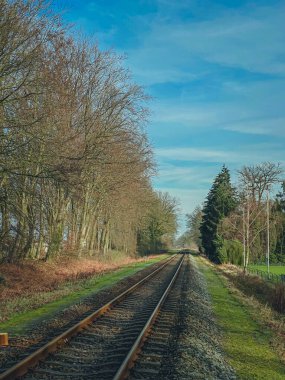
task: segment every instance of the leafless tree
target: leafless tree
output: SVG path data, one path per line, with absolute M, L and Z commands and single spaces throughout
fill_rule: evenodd
M 0 202 L 0 258 L 5 261 L 16 261 L 29 257 L 46 259 L 59 255 L 64 249 L 79 255 L 105 252 L 110 249 L 119 249 L 129 253 L 135 252 L 138 232 L 142 227 L 155 199 L 163 210 L 163 197 L 159 200 L 151 188 L 150 179 L 154 168 L 152 154 L 144 128 L 147 115 L 147 97 L 142 89 L 132 82 L 129 72 L 123 66 L 120 57 L 113 52 L 106 52 L 87 42 L 75 42 L 64 30 L 57 15 L 53 15 L 44 0 L 0 0 Z M 170 212 L 170 219 L 160 220 L 169 233 L 175 229 L 175 214 Z
M 281 165 L 270 162 L 263 162 L 265 163 L 251 166 L 245 166 L 240 170 L 238 171 L 240 184 L 239 186 L 240 192 L 240 207 L 225 221 L 231 229 L 236 229 L 238 231 L 238 235 L 244 246 L 244 268 L 246 269 L 249 262 L 250 252 L 253 253 L 255 244 L 258 238 L 259 240 L 266 227 L 266 213 L 270 212 L 266 208 L 266 203 L 269 207 L 269 199 L 267 202 L 266 200 L 273 185 L 279 182 L 282 171 Z

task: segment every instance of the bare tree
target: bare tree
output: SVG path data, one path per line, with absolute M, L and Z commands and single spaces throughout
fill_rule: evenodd
M 269 214 L 269 198 L 266 200 L 272 187 L 272 185 L 280 181 L 280 174 L 283 172 L 279 164 L 269 162 L 265 162 L 261 164 L 253 166 L 245 166 L 238 172 L 241 185 L 241 196 L 243 205 L 240 214 L 242 217 L 242 228 L 241 233 L 244 246 L 244 268 L 247 268 L 249 261 L 250 252 L 253 248 L 256 240 L 267 227 L 269 228 L 269 223 L 266 224 L 266 220 L 265 213 Z
M 12 262 L 29 257 L 47 259 L 60 254 L 64 249 L 79 255 L 106 252 L 110 249 L 119 249 L 129 253 L 136 251 L 137 235 L 156 198 L 150 186 L 150 177 L 153 172 L 153 157 L 144 128 L 147 113 L 146 104 L 148 98 L 141 88 L 132 82 L 129 72 L 122 65 L 121 58 L 113 52 L 102 52 L 98 47 L 87 42 L 76 42 L 66 34 L 57 16 L 51 14 L 44 0 L 0 0 L 0 157 L 0 256 L 2 260 Z M 169 233 L 174 224 L 173 214 L 168 229 L 164 226 Z

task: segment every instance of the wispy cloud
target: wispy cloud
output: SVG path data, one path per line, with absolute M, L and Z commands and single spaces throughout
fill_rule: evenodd
M 204 199 L 213 179 L 223 163 L 228 164 L 235 179 L 236 169 L 243 165 L 258 163 L 267 160 L 285 163 L 285 111 L 284 107 L 285 91 L 285 47 L 284 43 L 285 27 L 284 19 L 285 7 L 284 1 L 273 0 L 229 2 L 210 0 L 183 0 L 179 1 L 159 0 L 122 1 L 119 7 L 113 2 L 87 0 L 78 6 L 78 1 L 70 0 L 74 5 L 73 21 L 78 22 L 84 30 L 99 40 L 100 47 L 113 48 L 127 56 L 126 64 L 131 70 L 135 80 L 144 86 L 153 97 L 149 133 L 158 163 L 159 175 L 154 181 L 155 187 L 180 198 L 182 213 L 190 212 Z
M 140 36 L 140 45 L 136 48 L 130 50 L 129 54 L 131 62 L 136 74 L 144 80 L 156 82 L 155 74 L 158 70 L 165 75 L 165 81 L 171 81 L 175 78 L 168 74 L 170 70 L 177 77 L 186 71 L 195 70 L 195 74 L 204 72 L 210 64 L 239 68 L 253 72 L 285 75 L 284 54 L 284 37 L 285 32 L 284 15 L 285 7 L 283 2 L 276 6 L 256 7 L 238 10 L 224 9 L 212 19 L 204 20 L 175 19 L 172 21 L 167 18 L 163 18 L 160 14 L 155 17 L 151 16 L 149 20 L 149 27 L 146 33 Z M 141 70 L 142 64 L 147 71 Z
M 274 135 L 282 137 L 285 137 L 285 117 L 275 118 L 260 118 L 252 120 L 247 120 L 234 123 L 225 126 L 225 129 L 238 132 L 250 134 L 270 135 Z
M 215 166 L 205 166 L 201 167 L 192 165 L 185 167 L 181 167 L 177 162 L 169 163 L 171 162 L 166 162 L 160 159 L 159 172 L 159 183 L 165 186 L 171 187 L 175 187 L 178 189 L 196 189 L 197 187 L 202 188 L 210 188 L 212 178 L 215 174 L 216 170 Z
M 252 83 L 240 83 L 237 81 L 229 83 L 222 83 L 222 90 L 216 90 L 222 92 L 219 101 L 204 99 L 196 99 L 195 95 L 191 94 L 181 99 L 154 100 L 152 120 L 153 122 L 178 124 L 183 125 L 189 130 L 198 128 L 226 130 L 234 131 L 247 134 L 260 135 L 269 135 L 283 137 L 285 136 L 285 112 L 284 108 L 285 88 L 285 79 L 275 80 L 256 81 Z
M 159 148 L 155 150 L 155 152 L 158 158 L 169 159 L 179 161 L 179 160 L 186 161 L 194 161 L 215 162 L 220 162 L 229 157 L 229 153 L 224 151 L 212 150 L 205 149 L 201 148 L 181 147 L 172 147 L 170 148 Z
M 214 163 L 218 163 L 222 165 L 224 163 L 242 165 L 255 164 L 263 162 L 267 156 L 272 160 L 285 164 L 284 149 L 283 142 L 271 144 L 270 143 L 256 144 L 250 143 L 239 146 L 237 150 L 233 151 L 230 146 L 223 149 L 215 150 L 206 149 L 202 147 L 196 148 L 179 147 L 161 148 L 156 149 L 155 152 L 159 162 L 164 162 L 168 160 L 172 162 L 176 162 L 176 165 L 180 165 L 179 161 Z

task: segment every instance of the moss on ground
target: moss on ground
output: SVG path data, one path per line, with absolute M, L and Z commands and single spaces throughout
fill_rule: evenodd
M 230 365 L 232 365 L 240 379 L 260 379 L 280 380 L 285 378 L 285 368 L 278 356 L 273 350 L 270 345 L 270 341 L 272 337 L 271 331 L 252 319 L 249 308 L 246 306 L 231 293 L 226 284 L 225 279 L 216 273 L 214 269 L 198 258 L 197 263 L 207 282 L 209 292 L 211 296 L 215 315 L 223 333 L 222 337 L 224 350 L 228 356 Z
M 22 334 L 33 325 L 38 323 L 42 320 L 47 320 L 53 317 L 55 313 L 69 307 L 82 299 L 113 285 L 123 279 L 143 269 L 148 266 L 168 257 L 169 255 L 165 254 L 150 259 L 146 261 L 127 265 L 117 270 L 107 273 L 93 276 L 87 279 L 70 282 L 63 285 L 58 289 L 52 292 L 44 293 L 31 297 L 14 300 L 10 302 L 17 302 L 20 312 L 13 313 L 8 320 L 0 324 L 0 331 L 4 331 L 13 334 L 13 336 Z M 30 310 L 34 301 L 38 302 L 43 305 Z M 39 298 L 36 300 L 32 299 L 34 298 Z M 50 298 L 54 298 L 51 302 Z

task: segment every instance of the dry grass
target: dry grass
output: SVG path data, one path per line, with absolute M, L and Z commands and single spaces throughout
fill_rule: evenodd
M 284 284 L 277 283 L 277 284 L 272 283 L 265 281 L 258 276 L 250 274 L 246 274 L 239 268 L 235 266 L 231 265 L 222 265 L 218 267 L 226 277 L 227 276 L 229 280 L 231 280 L 235 286 L 245 294 L 249 296 L 252 296 L 259 300 L 263 305 L 268 305 L 275 310 L 280 313 L 284 313 L 285 309 L 285 288 Z
M 202 259 L 205 263 L 215 269 L 217 273 L 221 276 L 226 283 L 229 290 L 238 300 L 246 306 L 250 313 L 252 318 L 261 325 L 265 326 L 272 331 L 271 345 L 284 364 L 285 362 L 285 320 L 284 315 L 278 313 L 272 308 L 273 298 L 269 302 L 269 298 L 264 299 L 263 294 L 274 297 L 276 287 L 271 285 L 271 291 L 269 284 L 264 282 L 263 280 L 256 276 L 244 275 L 240 269 L 231 265 L 223 265 L 217 266 L 211 263 L 206 259 Z M 281 290 L 282 298 L 284 295 L 284 289 Z
M 224 274 L 222 269 L 216 266 L 211 265 L 205 260 L 206 265 L 201 266 L 202 272 L 206 277 L 213 304 L 214 310 L 223 332 L 222 336 L 223 346 L 228 356 L 230 362 L 235 369 L 238 378 L 247 380 L 252 379 L 284 379 L 285 371 L 285 359 L 284 318 L 281 314 L 277 314 L 272 309 L 261 304 L 253 296 L 249 297 L 236 288 L 233 282 Z
M 284 313 L 285 311 L 285 285 L 283 284 L 276 284 L 274 290 L 272 302 L 273 307 L 278 311 L 282 313 Z
M 146 258 L 137 259 L 121 255 L 112 259 L 108 256 L 104 259 L 89 259 L 85 258 L 79 259 L 65 257 L 59 261 L 47 262 L 26 261 L 20 265 L 12 264 L 4 264 L 0 265 L 0 276 L 5 280 L 0 283 L 0 302 L 8 299 L 10 300 L 22 296 L 27 296 L 37 294 L 41 292 L 47 292 L 55 290 L 61 285 L 66 282 L 89 278 L 89 277 L 117 269 L 122 266 L 146 260 Z
M 33 320 L 50 317 L 55 313 L 66 308 L 73 306 L 82 299 L 104 288 L 112 285 L 124 278 L 133 274 L 149 265 L 153 264 L 168 257 L 168 255 L 158 255 L 137 259 L 125 257 L 116 254 L 116 258 L 113 261 L 111 257 L 98 260 L 93 259 L 77 260 L 73 259 L 50 263 L 43 263 L 27 262 L 21 266 L 1 266 L 9 269 L 6 272 L 7 283 L 2 288 L 0 300 L 0 324 L 2 329 L 9 329 L 14 332 L 21 331 Z

